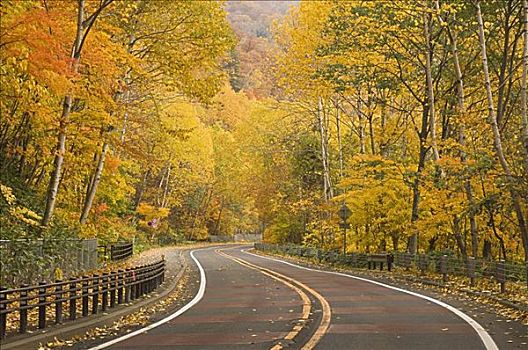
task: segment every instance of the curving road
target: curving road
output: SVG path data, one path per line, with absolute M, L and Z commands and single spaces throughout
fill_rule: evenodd
M 252 254 L 240 247 L 211 248 L 194 251 L 191 255 L 201 270 L 201 288 L 193 301 L 182 310 L 144 329 L 103 344 L 92 349 L 235 349 L 429 349 L 467 350 L 472 349 L 498 349 L 486 331 L 468 316 L 453 308 L 436 300 L 375 282 L 336 273 L 308 269 L 275 259 Z

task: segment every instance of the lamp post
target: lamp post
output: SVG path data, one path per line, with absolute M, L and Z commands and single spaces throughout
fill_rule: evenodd
M 343 229 L 343 256 L 346 256 L 347 245 L 346 240 L 346 228 L 350 228 L 350 224 L 347 223 L 348 218 L 351 216 L 351 211 L 345 203 L 343 201 L 343 203 L 339 210 L 338 214 L 342 221 L 339 226 Z

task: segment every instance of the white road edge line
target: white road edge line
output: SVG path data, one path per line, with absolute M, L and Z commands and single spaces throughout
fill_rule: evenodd
M 93 347 L 87 350 L 97 350 L 104 349 L 115 344 L 131 338 L 146 332 L 170 321 L 184 313 L 199 302 L 203 297 L 205 293 L 206 283 L 207 283 L 206 278 L 205 272 L 202 266 L 194 255 L 194 252 L 204 250 L 211 249 L 213 248 L 207 248 L 205 249 L 199 249 L 191 251 L 190 255 L 191 257 L 197 265 L 200 272 L 200 286 L 198 291 L 194 298 L 188 303 L 178 310 L 172 314 L 154 323 L 130 333 Z
M 242 252 L 261 258 L 275 261 L 301 269 L 318 272 L 337 275 L 355 279 L 374 284 L 421 298 L 436 304 L 445 308 L 457 315 L 470 325 L 477 333 L 487 350 L 500 350 L 489 334 L 477 321 L 458 309 L 448 304 L 434 298 L 414 292 L 365 278 L 338 272 L 319 270 L 306 267 L 295 264 L 278 259 L 263 256 L 247 252 L 247 248 L 245 249 L 241 249 Z

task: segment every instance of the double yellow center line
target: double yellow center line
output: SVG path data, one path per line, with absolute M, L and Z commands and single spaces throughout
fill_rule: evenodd
M 307 323 L 312 305 L 311 301 L 303 289 L 318 299 L 322 307 L 322 318 L 320 323 L 315 332 L 302 348 L 304 350 L 311 350 L 315 347 L 327 331 L 330 324 L 331 316 L 331 309 L 326 299 L 316 291 L 304 284 L 292 278 L 279 273 L 251 263 L 246 261 L 229 255 L 218 249 L 217 248 L 216 253 L 247 267 L 258 271 L 265 275 L 278 281 L 286 285 L 299 294 L 303 302 L 303 306 L 301 318 L 301 322 L 293 327 L 293 329 L 285 336 L 284 340 L 292 340 L 298 335 L 303 328 L 303 325 Z M 273 346 L 270 350 L 281 350 L 283 347 L 280 343 Z

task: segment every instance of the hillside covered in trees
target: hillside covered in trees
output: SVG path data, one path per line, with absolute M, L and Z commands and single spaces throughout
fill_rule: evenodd
M 237 38 L 237 44 L 226 63 L 226 70 L 229 75 L 229 80 L 234 91 L 244 90 L 245 94 L 251 97 L 261 99 L 272 96 L 277 85 L 271 72 L 274 60 L 274 52 L 277 48 L 272 33 L 274 23 L 278 22 L 287 12 L 290 7 L 298 5 L 298 1 L 228 1 L 226 5 L 227 17 Z
M 450 252 L 457 256 L 528 260 L 528 119 L 527 114 L 528 0 L 464 1 L 441 0 L 384 2 L 361 1 L 239 2 L 113 0 L 89 1 L 7 1 L 1 1 L 0 52 L 0 239 L 75 237 L 96 237 L 104 241 L 135 237 L 144 241 L 198 240 L 241 232 L 262 232 L 267 242 L 298 243 L 332 249 L 343 247 L 337 209 L 345 202 L 351 210 L 348 251 Z

